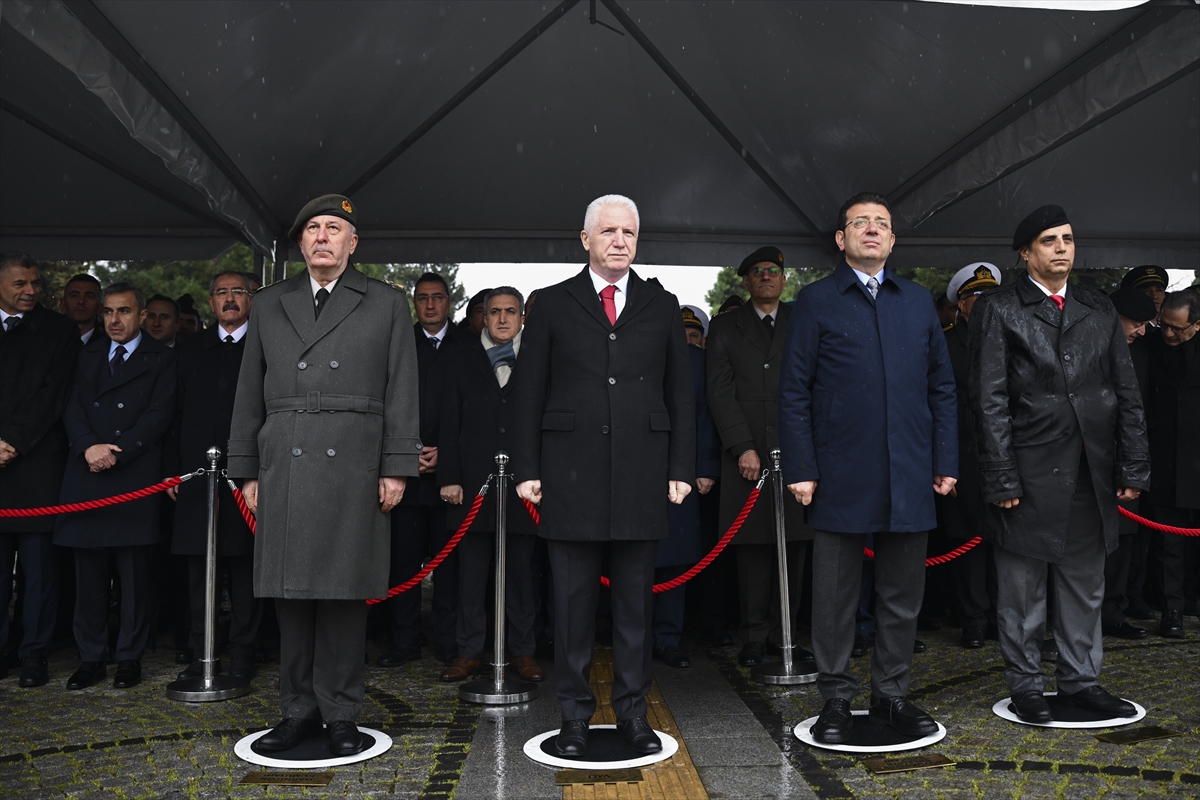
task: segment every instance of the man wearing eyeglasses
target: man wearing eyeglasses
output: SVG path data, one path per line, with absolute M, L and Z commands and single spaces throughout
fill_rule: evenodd
M 806 286 L 797 297 L 785 344 L 780 385 L 780 418 L 784 479 L 794 497 L 808 508 L 808 523 L 814 528 L 812 641 L 821 695 L 826 702 L 812 734 L 823 743 L 846 743 L 852 736 L 851 702 L 860 687 L 849 669 L 862 574 L 863 547 L 871 534 L 875 553 L 876 643 L 872 665 L 870 717 L 916 740 L 939 730 L 931 717 L 906 699 L 924 583 L 927 534 L 936 524 L 934 494 L 946 495 L 954 486 L 958 472 L 957 415 L 954 380 L 944 334 L 931 295 L 924 287 L 894 274 L 886 263 L 896 241 L 887 199 L 873 192 L 851 197 L 841 208 L 835 240 L 845 257 L 832 275 Z
M 786 283 L 783 254 L 777 247 L 765 246 L 748 255 L 737 268 L 751 302 L 711 321 L 706 353 L 707 391 L 710 410 L 720 434 L 722 450 L 721 491 L 718 531 L 729 529 L 764 467 L 770 468 L 769 452 L 779 447 L 778 391 L 781 361 L 792 307 L 779 302 Z M 782 637 L 773 511 L 769 502 L 758 503 L 735 538 L 743 646 L 738 658 L 742 667 L 760 665 L 767 647 L 779 647 Z M 812 530 L 804 525 L 803 508 L 788 502 L 785 521 L 789 550 L 789 596 L 793 621 L 797 616 L 808 540 L 812 538 Z M 797 661 L 812 658 L 806 650 L 797 651 Z M 713 631 L 716 642 L 724 631 Z
M 239 272 L 223 271 L 210 281 L 209 305 L 217 324 L 178 342 L 178 387 L 174 421 L 164 447 L 164 465 L 169 476 L 208 467 L 207 449 L 215 444 L 225 452 L 231 428 L 234 403 L 253 298 L 246 278 Z M 253 560 L 254 538 L 228 492 L 219 493 L 217 528 L 217 573 L 228 575 L 231 615 L 227 645 L 231 674 L 249 681 L 254 675 L 253 655 L 262 614 L 262 603 L 253 594 Z M 207 550 L 207 486 L 197 479 L 168 490 L 168 495 L 175 500 L 171 553 L 186 558 L 190 624 L 188 644 L 175 660 L 190 664 L 179 677 L 201 676 L 205 610 L 205 557 Z M 228 454 L 223 452 L 218 467 L 225 468 Z

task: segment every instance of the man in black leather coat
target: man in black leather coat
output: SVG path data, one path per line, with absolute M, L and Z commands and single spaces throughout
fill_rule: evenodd
M 1047 563 L 1055 577 L 1053 629 L 1060 650 L 1055 672 L 1059 699 L 1111 717 L 1134 716 L 1134 705 L 1109 695 L 1097 682 L 1103 659 L 1101 627 L 1105 555 L 1118 545 L 1118 499 L 1130 500 L 1149 488 L 1150 464 L 1142 402 L 1124 331 L 1111 301 L 1098 292 L 1066 283 L 1074 262 L 1074 235 L 1064 210 L 1057 206 L 1043 206 L 1018 225 L 1012 245 L 1028 266 L 1026 275 L 981 297 L 973 310 L 970 335 L 969 396 L 977 428 L 982 492 L 985 505 L 984 534 L 994 545 L 998 579 L 997 616 L 1006 677 L 1017 715 L 1026 722 L 1045 723 L 1053 718 L 1042 692 L 1048 679 L 1041 671 L 1039 647 L 1046 621 Z

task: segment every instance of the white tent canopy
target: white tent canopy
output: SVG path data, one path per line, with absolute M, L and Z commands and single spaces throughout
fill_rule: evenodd
M 1106 11 L 1046 10 L 908 2 L 663 2 L 659 0 L 399 2 L 0 0 L 0 248 L 25 250 L 42 259 L 201 258 L 215 256 L 240 239 L 279 263 L 286 229 L 305 200 L 325 192 L 347 192 L 359 206 L 362 261 L 557 262 L 578 259 L 582 209 L 596 195 L 619 191 L 640 203 L 643 229 L 638 261 L 683 264 L 735 263 L 760 244 L 780 245 L 792 266 L 828 266 L 838 206 L 858 190 L 880 191 L 892 201 L 900 240 L 892 262 L 899 266 L 955 266 L 976 259 L 1011 264 L 1010 236 L 1017 222 L 1037 205 L 1063 204 L 1075 225 L 1082 267 L 1114 267 L 1148 263 L 1185 270 L 1200 267 L 1200 10 L 1191 0 Z

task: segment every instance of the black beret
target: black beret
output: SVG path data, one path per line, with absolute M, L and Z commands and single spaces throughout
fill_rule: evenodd
M 190 293 L 181 296 L 175 301 L 181 314 L 193 315 L 198 317 L 199 313 L 195 302 Z
M 472 296 L 466 308 L 468 313 L 477 305 L 483 303 L 486 297 L 487 293 L 491 291 L 491 288 L 487 288 L 478 292 Z
M 1167 274 L 1165 270 L 1155 265 L 1144 265 L 1133 268 L 1123 276 L 1120 284 L 1122 288 L 1135 287 L 1157 284 L 1165 289 L 1168 284 L 1166 278 Z
M 718 309 L 715 316 L 716 316 L 733 311 L 741 307 L 744 303 L 743 299 L 737 295 L 731 295 L 724 301 Z
M 1048 229 L 1070 224 L 1066 214 L 1062 207 L 1055 205 L 1045 205 L 1035 210 L 1019 223 L 1013 236 L 1012 249 L 1016 251 L 1027 245 L 1042 232 Z
M 762 262 L 769 262 L 776 264 L 782 268 L 784 265 L 784 257 L 781 251 L 777 248 L 773 246 L 765 246 L 758 249 L 746 257 L 741 263 L 737 271 L 738 276 L 745 276 L 751 267 Z
M 1158 315 L 1153 301 L 1141 290 L 1131 287 L 1122 287 L 1112 293 L 1109 298 L 1120 315 L 1136 322 L 1148 322 Z
M 356 208 L 348 198 L 339 194 L 329 194 L 312 199 L 299 211 L 289 232 L 289 240 L 297 241 L 299 235 L 307 222 L 315 216 L 328 215 L 339 217 L 357 226 L 356 215 Z

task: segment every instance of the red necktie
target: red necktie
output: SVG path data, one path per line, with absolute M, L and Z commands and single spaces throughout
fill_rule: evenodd
M 602 301 L 603 308 L 611 325 L 615 325 L 617 317 L 616 309 L 614 300 L 617 289 L 614 285 L 610 284 L 603 289 L 599 294 Z
M 1064 301 L 1063 297 L 1056 295 L 1049 295 L 1049 299 L 1051 299 L 1058 307 L 1061 311 L 1064 307 Z

